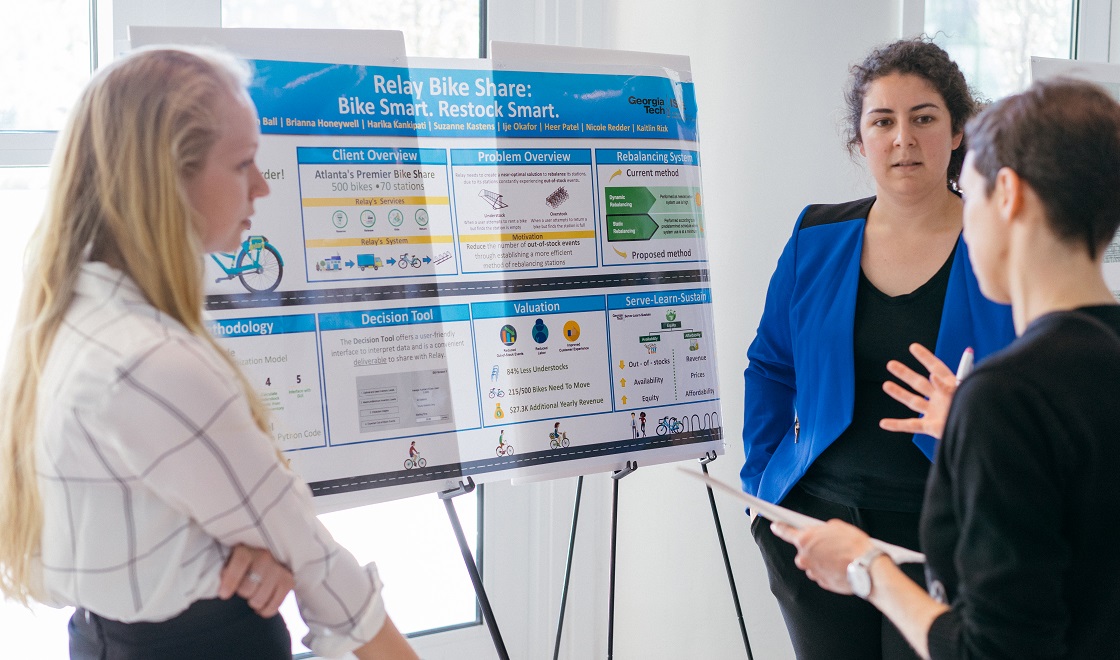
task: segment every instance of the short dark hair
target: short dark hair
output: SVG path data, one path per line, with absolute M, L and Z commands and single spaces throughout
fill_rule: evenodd
M 1120 223 L 1120 104 L 1099 87 L 1088 82 L 1062 78 L 1034 83 L 1027 91 L 1003 99 L 989 107 L 969 123 L 973 167 L 986 180 L 986 195 L 992 194 L 999 169 L 1009 167 L 1037 193 L 1044 207 L 1049 226 L 1059 238 L 1071 243 L 1084 245 L 1092 258 L 1098 257 L 1114 236 Z
M 846 92 L 848 148 L 853 151 L 862 141 L 860 128 L 864 99 L 871 83 L 878 79 L 894 73 L 915 75 L 929 82 L 942 97 L 950 114 L 952 133 L 956 135 L 964 131 L 967 122 L 977 112 L 979 105 L 969 88 L 962 72 L 945 51 L 927 37 L 898 40 L 872 51 L 862 63 L 852 66 L 849 84 Z M 955 189 L 967 149 L 966 140 L 962 139 L 961 145 L 952 152 L 946 175 L 947 184 Z

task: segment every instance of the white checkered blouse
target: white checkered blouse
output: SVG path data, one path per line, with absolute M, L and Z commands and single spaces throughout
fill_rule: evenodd
M 220 570 L 231 546 L 239 543 L 266 548 L 295 574 L 295 591 L 302 616 L 311 629 L 304 642 L 321 656 L 339 655 L 374 637 L 386 618 L 376 566 L 360 566 L 349 552 L 339 546 L 316 518 L 306 484 L 280 464 L 271 440 L 256 427 L 230 367 L 205 343 L 148 304 L 132 280 L 105 264 L 94 262 L 83 266 L 75 299 L 54 342 L 39 390 L 37 464 L 45 514 L 41 563 L 43 585 L 54 605 L 76 605 L 117 621 L 159 621 L 175 616 L 195 600 L 217 597 Z

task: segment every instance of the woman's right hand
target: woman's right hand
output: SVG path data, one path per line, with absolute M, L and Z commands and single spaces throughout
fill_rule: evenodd
M 240 544 L 233 547 L 220 575 L 219 598 L 225 600 L 236 594 L 245 599 L 255 612 L 263 618 L 270 618 L 278 613 L 280 607 L 287 595 L 294 588 L 294 579 L 292 573 L 275 559 L 269 551 Z
M 958 385 L 955 374 L 938 358 L 922 345 L 915 343 L 910 345 L 910 353 L 930 372 L 928 377 L 922 376 L 897 360 L 891 360 L 887 365 L 888 371 L 912 389 L 911 391 L 892 381 L 885 381 L 882 388 L 888 395 L 923 416 L 904 419 L 885 418 L 880 421 L 880 427 L 886 430 L 914 434 L 924 434 L 940 439 L 944 429 L 950 405 Z

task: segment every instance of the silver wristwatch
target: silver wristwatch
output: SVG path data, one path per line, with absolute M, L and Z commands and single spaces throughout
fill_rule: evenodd
M 885 554 L 883 550 L 873 547 L 851 562 L 847 568 L 847 579 L 854 594 L 865 600 L 870 596 L 872 589 L 872 582 L 869 569 L 872 562 L 877 558 Z

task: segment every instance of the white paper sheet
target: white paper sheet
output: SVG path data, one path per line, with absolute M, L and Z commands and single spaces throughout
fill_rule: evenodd
M 748 504 L 755 513 L 773 521 L 782 522 L 798 529 L 825 524 L 823 521 L 762 500 L 714 478 L 680 465 L 681 471 L 702 481 L 713 489 L 730 495 Z M 909 549 L 872 538 L 872 543 L 887 554 L 896 564 L 909 563 L 924 563 L 926 559 L 924 554 Z

